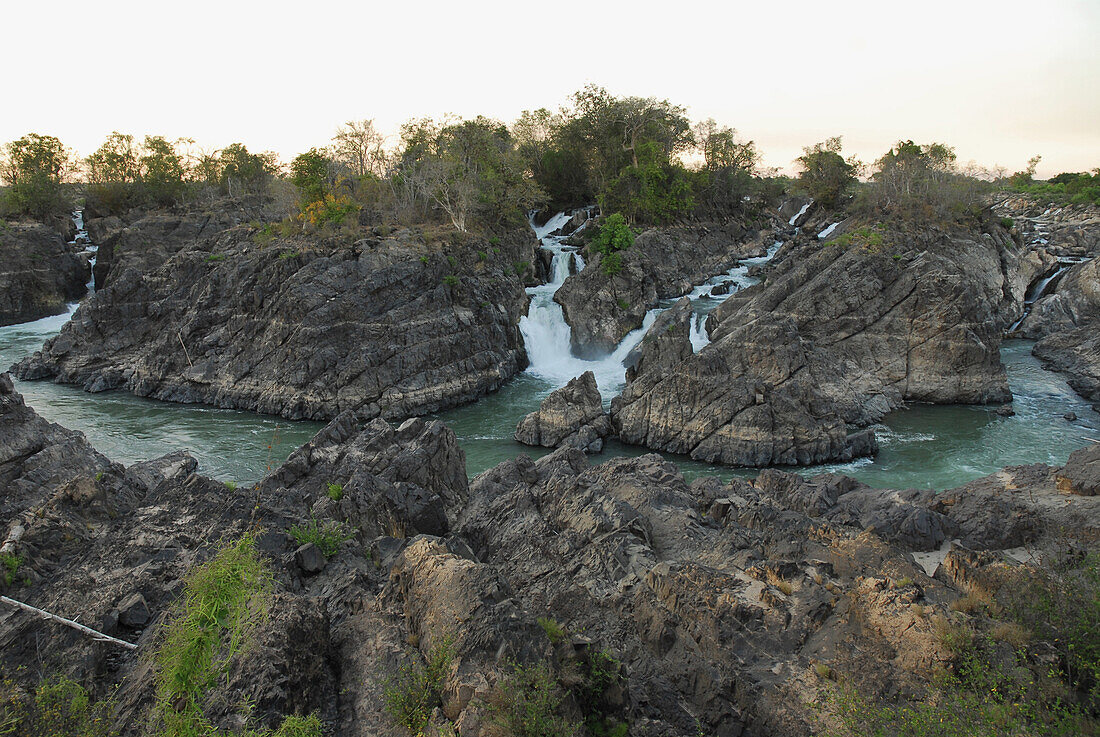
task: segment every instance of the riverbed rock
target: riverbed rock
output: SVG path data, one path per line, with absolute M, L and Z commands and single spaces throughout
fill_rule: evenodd
M 65 312 L 69 303 L 77 301 L 86 293 L 90 270 L 86 262 L 54 229 L 38 223 L 6 222 L 0 221 L 0 326 L 31 321 Z
M 528 445 L 556 448 L 569 447 L 595 454 L 602 450 L 604 440 L 611 431 L 610 418 L 604 409 L 594 374 L 588 371 L 553 392 L 542 401 L 539 409 L 525 416 L 518 424 L 514 436 L 516 441 Z
M 561 305 L 565 319 L 571 327 L 574 353 L 583 357 L 592 357 L 612 352 L 627 333 L 641 326 L 646 314 L 660 299 L 680 297 L 697 284 L 732 267 L 743 258 L 763 255 L 774 239 L 771 231 L 754 231 L 736 223 L 653 228 L 638 235 L 631 247 L 620 252 L 621 269 L 615 274 L 605 273 L 603 256 L 589 249 L 585 255 L 586 268 L 565 280 L 553 298 Z
M 1021 249 L 994 223 L 983 233 L 959 228 L 879 231 L 868 228 L 825 242 L 803 236 L 767 274 L 766 282 L 734 294 L 712 312 L 706 326 L 713 342 L 664 372 L 636 375 L 612 405 L 613 422 L 622 441 L 690 456 L 695 459 L 736 465 L 811 464 L 872 454 L 877 447 L 867 427 L 906 401 L 945 403 L 1001 403 L 1011 398 L 999 353 L 1002 331 L 1018 304 L 1006 284 Z
M 329 419 L 350 408 L 394 420 L 460 405 L 495 389 L 527 365 L 518 322 L 526 307 L 526 295 L 513 263 L 534 260 L 531 231 L 514 231 L 496 246 L 476 237 L 453 243 L 429 242 L 421 231 L 403 230 L 386 237 L 368 236 L 355 243 L 306 237 L 259 246 L 254 239 L 260 232 L 243 226 L 190 242 L 156 268 L 127 261 L 112 270 L 108 287 L 97 292 L 71 323 L 17 369 L 18 377 L 78 384 L 90 391 L 122 389 L 155 399 L 245 409 L 292 418 Z
M 1037 301 L 1020 329 L 1024 337 L 1039 338 L 1032 351 L 1048 369 L 1063 373 L 1071 387 L 1085 398 L 1094 401 L 1100 400 L 1100 258 L 1094 258 L 1068 269 L 1057 285 L 1055 293 Z M 1100 230 L 1100 221 L 1094 226 Z

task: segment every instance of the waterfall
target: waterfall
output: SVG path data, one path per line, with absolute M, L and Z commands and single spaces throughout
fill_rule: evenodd
M 83 253 L 89 254 L 88 262 L 91 269 L 91 275 L 89 281 L 86 286 L 89 293 L 94 293 L 94 269 L 96 262 L 98 246 L 90 243 L 87 230 L 84 223 L 83 210 L 74 210 L 71 215 L 72 220 L 77 229 L 77 233 L 72 241 L 70 241 L 70 245 L 76 245 L 80 244 L 84 245 Z
M 820 239 L 827 239 L 840 223 L 841 222 L 835 222 L 820 232 L 817 237 Z
M 609 355 L 593 361 L 573 356 L 571 345 L 571 328 L 565 320 L 561 306 L 554 301 L 553 296 L 569 276 L 570 259 L 574 258 L 578 271 L 586 266 L 581 256 L 564 245 L 565 238 L 550 235 L 570 219 L 571 215 L 563 212 L 557 214 L 540 227 L 530 223 L 543 247 L 553 254 L 550 271 L 552 281 L 526 290 L 530 300 L 527 315 L 521 318 L 519 324 L 529 361 L 526 372 L 545 381 L 558 388 L 586 371 L 593 371 L 603 398 L 608 399 L 620 393 L 625 383 L 625 361 L 631 352 L 641 341 L 659 314 L 670 307 L 676 300 L 664 300 L 646 314 L 640 327 L 630 332 Z M 706 315 L 733 292 L 756 283 L 759 279 L 747 276 L 750 266 L 767 263 L 783 244 L 777 239 L 763 256 L 745 259 L 728 271 L 712 277 L 688 292 L 695 313 L 691 327 L 691 342 L 696 352 L 710 343 L 705 327 Z M 712 295 L 713 287 L 728 281 L 733 283 L 729 291 L 722 295 Z
M 812 204 L 812 200 L 804 204 L 800 210 L 793 216 L 789 220 L 789 225 L 794 226 L 800 217 L 809 209 Z

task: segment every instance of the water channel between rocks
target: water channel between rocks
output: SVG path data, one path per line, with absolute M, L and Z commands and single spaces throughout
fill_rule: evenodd
M 1100 434 L 1100 416 L 1056 374 L 1044 370 L 1030 352 L 1030 341 L 1007 340 L 1001 352 L 1014 398 L 1015 416 L 998 416 L 996 407 L 916 405 L 890 414 L 876 428 L 881 450 L 875 459 L 795 469 L 803 475 L 837 470 L 879 488 L 951 488 L 1004 467 L 1038 462 L 1061 465 L 1072 451 Z M 92 445 L 112 459 L 128 464 L 184 448 L 197 457 L 202 473 L 224 480 L 255 482 L 323 427 L 318 422 L 293 422 L 255 413 L 147 400 L 124 392 L 86 393 L 78 387 L 42 382 L 16 382 L 27 403 L 46 419 L 85 433 Z M 569 330 L 552 295 L 570 273 L 570 260 L 583 268 L 583 261 L 558 239 L 546 235 L 562 225 L 563 215 L 535 230 L 555 256 L 551 282 L 528 290 L 532 303 L 520 326 L 532 365 L 498 391 L 471 405 L 438 414 L 456 433 L 467 456 L 467 472 L 471 477 L 522 452 L 537 457 L 550 451 L 518 444 L 511 438 L 517 423 L 548 394 L 582 372 L 594 371 L 606 402 L 621 390 L 625 371 L 623 361 L 667 302 L 650 311 L 642 328 L 631 333 L 611 356 L 597 361 L 580 360 L 569 353 Z M 58 332 L 77 307 L 72 304 L 69 313 L 0 329 L 0 368 L 5 370 Z M 747 275 L 749 266 L 766 262 L 777 251 L 778 243 L 765 256 L 748 260 L 690 292 L 697 317 L 691 333 L 696 352 L 708 343 L 702 320 L 723 298 L 710 296 L 711 287 L 727 281 L 742 289 L 755 281 Z M 757 469 L 729 469 L 670 455 L 689 479 L 704 475 L 756 476 Z M 612 441 L 592 462 L 649 452 Z M 1068 411 L 1079 416 L 1073 423 L 1063 418 Z

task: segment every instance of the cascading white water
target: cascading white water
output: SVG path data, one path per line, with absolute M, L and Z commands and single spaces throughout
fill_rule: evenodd
M 809 209 L 812 204 L 812 200 L 804 204 L 800 210 L 793 216 L 789 220 L 789 225 L 794 226 L 800 217 Z
M 624 361 L 629 353 L 640 341 L 660 310 L 650 310 L 641 327 L 629 333 L 610 355 L 596 360 L 586 360 L 573 356 L 571 348 L 571 330 L 563 315 L 562 308 L 553 299 L 555 293 L 570 275 L 570 256 L 574 258 L 578 270 L 584 269 L 584 261 L 579 255 L 563 245 L 564 238 L 549 235 L 570 219 L 570 214 L 560 213 L 541 227 L 532 226 L 543 247 L 552 252 L 551 282 L 527 289 L 530 301 L 527 315 L 521 318 L 519 325 L 529 360 L 527 372 L 559 387 L 588 370 L 593 372 L 602 395 L 607 399 L 621 391 L 625 378 Z
M 835 222 L 820 232 L 819 232 L 817 237 L 820 239 L 827 239 L 841 222 Z
M 543 247 L 552 252 L 551 282 L 527 289 L 530 301 L 527 315 L 521 318 L 519 325 L 529 360 L 526 372 L 550 383 L 556 388 L 587 371 L 593 371 L 602 396 L 607 400 L 620 393 L 625 383 L 625 362 L 631 351 L 640 343 L 658 315 L 676 301 L 668 299 L 647 312 L 642 325 L 625 336 L 612 353 L 600 359 L 586 360 L 573 355 L 571 347 L 571 328 L 565 320 L 561 306 L 554 301 L 553 296 L 570 274 L 570 258 L 574 258 L 578 272 L 585 267 L 582 257 L 565 246 L 563 237 L 550 235 L 571 218 L 569 214 L 559 213 L 542 226 L 531 225 Z M 711 342 L 705 328 L 706 315 L 735 291 L 756 283 L 758 279 L 748 276 L 749 267 L 769 262 L 783 243 L 777 240 L 763 256 L 746 259 L 728 271 L 711 278 L 688 293 L 696 315 L 691 324 L 691 342 L 696 352 Z M 734 283 L 725 295 L 712 295 L 713 287 L 726 282 Z
M 94 292 L 94 269 L 96 262 L 98 246 L 90 243 L 88 236 L 88 232 L 85 227 L 83 216 L 83 210 L 74 210 L 71 215 L 73 222 L 77 229 L 77 233 L 72 241 L 70 241 L 70 245 L 84 245 L 84 253 L 89 254 L 89 265 L 92 271 L 89 281 L 86 286 L 89 293 Z

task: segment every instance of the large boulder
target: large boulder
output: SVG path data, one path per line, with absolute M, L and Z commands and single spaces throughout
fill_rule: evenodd
M 1060 491 L 1087 496 L 1095 496 L 1100 494 L 1100 443 L 1094 443 L 1071 453 L 1066 465 L 1056 474 L 1057 487 Z
M 565 446 L 597 454 L 602 450 L 604 440 L 611 431 L 610 418 L 603 408 L 602 401 L 594 375 L 590 370 L 578 377 L 570 380 L 567 385 L 553 392 L 543 400 L 538 410 L 527 415 L 517 425 L 514 437 L 518 442 L 528 445 L 556 448 Z

